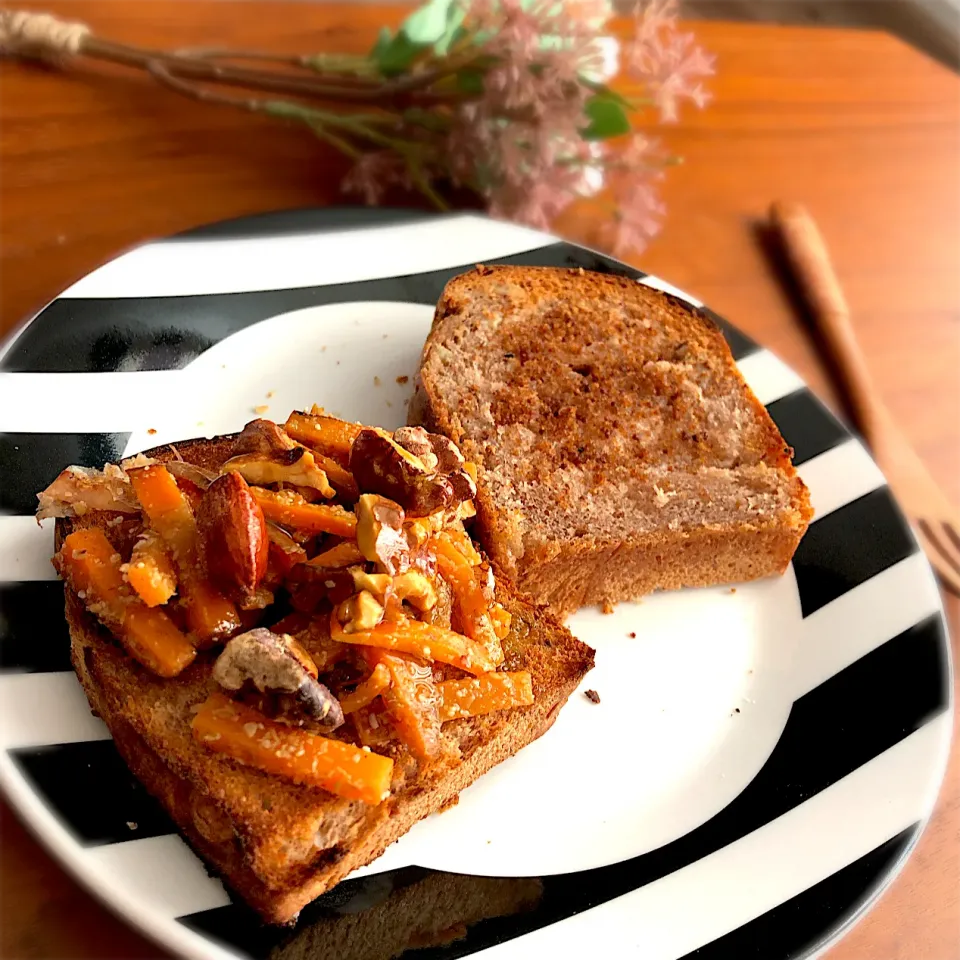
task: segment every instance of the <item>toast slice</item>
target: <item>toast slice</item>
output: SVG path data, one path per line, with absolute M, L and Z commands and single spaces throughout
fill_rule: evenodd
M 792 453 L 768 414 L 741 377 L 721 332 L 705 314 L 672 297 L 625 278 L 573 269 L 483 266 L 450 280 L 442 294 L 422 356 L 411 420 L 452 439 L 479 466 L 477 535 L 489 555 L 525 590 L 563 616 L 584 605 L 636 598 L 655 590 L 738 582 L 784 572 L 812 516 L 808 493 L 791 462 Z
M 503 642 L 506 669 L 530 671 L 534 697 L 533 704 L 443 723 L 441 749 L 435 758 L 421 761 L 394 740 L 373 749 L 394 759 L 390 797 L 375 805 L 347 799 L 261 771 L 207 749 L 190 730 L 194 712 L 211 690 L 212 656 L 201 651 L 196 660 L 174 678 L 161 678 L 131 658 L 86 607 L 89 601 L 66 585 L 66 615 L 70 629 L 72 662 L 94 712 L 105 721 L 124 760 L 149 791 L 157 797 L 198 854 L 271 924 L 295 920 L 301 908 L 359 867 L 369 863 L 421 819 L 455 801 L 458 793 L 482 774 L 549 730 L 560 708 L 593 664 L 593 651 L 570 635 L 549 612 L 516 593 L 504 577 L 497 582 L 496 596 L 513 618 Z M 57 550 L 70 532 L 94 526 L 106 532 L 121 556 L 127 556 L 142 527 L 138 515 L 92 510 L 57 520 Z M 163 464 L 175 457 L 215 473 L 231 455 L 235 436 L 182 443 L 146 452 L 145 456 Z

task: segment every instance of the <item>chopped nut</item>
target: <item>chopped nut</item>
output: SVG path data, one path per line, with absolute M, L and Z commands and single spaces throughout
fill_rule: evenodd
M 317 666 L 307 652 L 289 635 L 279 635 L 267 629 L 258 628 L 232 638 L 214 664 L 213 679 L 226 691 L 236 693 L 251 687 L 265 696 L 257 704 L 264 712 L 278 719 L 308 718 L 329 731 L 343 724 L 343 715 L 338 701 L 328 689 L 317 680 Z M 245 731 L 251 738 L 258 732 L 245 727 Z
M 262 509 L 251 493 L 245 479 L 239 474 L 226 474 L 213 482 L 203 495 L 196 516 L 201 560 L 208 578 L 228 595 L 245 599 L 255 595 L 266 572 L 269 543 Z
M 464 458 L 457 446 L 445 436 L 428 432 L 422 427 L 407 427 L 400 428 L 394 432 L 394 440 L 403 447 L 418 456 L 429 469 L 434 469 L 443 474 L 458 472 L 464 466 Z M 434 463 L 432 467 L 424 457 L 424 453 L 431 454 Z
M 356 507 L 357 521 L 357 544 L 364 558 L 377 564 L 378 569 L 391 575 L 402 572 L 409 564 L 409 548 L 403 528 L 404 511 L 400 505 L 384 497 L 373 494 L 364 494 L 359 499 Z
M 588 700 L 595 704 L 599 704 L 601 702 L 599 694 L 594 690 L 590 689 L 590 690 L 585 691 L 585 695 Z
M 356 438 L 351 449 L 350 468 L 361 490 L 395 499 L 411 517 L 425 516 L 436 511 L 450 508 L 461 501 L 473 498 L 477 492 L 473 480 L 461 470 L 463 459 L 456 446 L 446 439 L 417 428 L 406 427 L 398 429 L 397 434 L 403 441 L 403 445 L 380 430 L 364 429 Z
M 325 471 L 318 466 L 312 452 L 294 443 L 277 425 L 267 421 L 254 421 L 246 426 L 237 443 L 257 447 L 226 460 L 222 468 L 223 472 L 238 472 L 250 483 L 262 486 L 282 482 L 318 490 L 325 497 L 333 497 L 336 493 L 329 483 Z M 242 439 L 250 431 L 247 442 Z M 253 430 L 255 424 L 264 425 Z
M 362 566 L 353 566 L 349 568 L 356 591 L 367 591 L 382 598 L 393 583 L 393 578 L 388 574 L 370 574 L 365 571 Z
M 337 611 L 337 616 L 343 626 L 344 632 L 349 633 L 371 630 L 383 620 L 384 608 L 369 591 L 361 591 L 340 605 Z
M 408 570 L 392 579 L 392 588 L 395 596 L 400 600 L 409 602 L 420 611 L 427 611 L 435 607 L 438 601 L 437 595 L 432 583 L 423 573 L 415 570 Z

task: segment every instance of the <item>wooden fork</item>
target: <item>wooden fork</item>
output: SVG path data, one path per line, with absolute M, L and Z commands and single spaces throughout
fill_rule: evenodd
M 911 520 L 918 538 L 929 560 L 945 587 L 960 597 L 960 514 L 937 485 L 883 404 L 871 380 L 850 321 L 849 309 L 830 260 L 825 243 L 812 217 L 800 205 L 779 202 L 771 208 L 771 221 L 779 235 L 792 270 L 808 302 L 814 321 L 827 349 L 835 363 L 841 386 L 856 424 L 905 512 Z

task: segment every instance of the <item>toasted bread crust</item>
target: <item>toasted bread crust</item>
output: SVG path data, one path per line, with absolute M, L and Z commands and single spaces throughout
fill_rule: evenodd
M 423 817 L 437 811 L 483 773 L 550 729 L 559 709 L 593 663 L 593 650 L 573 638 L 546 610 L 517 595 L 504 577 L 498 584 L 498 598 L 513 615 L 515 628 L 504 644 L 510 669 L 529 669 L 533 678 L 535 704 L 496 714 L 450 722 L 444 726 L 445 758 L 421 767 L 402 749 L 394 754 L 397 772 L 391 798 L 374 808 L 343 800 L 323 791 L 289 783 L 205 750 L 190 735 L 191 707 L 203 701 L 210 689 L 210 658 L 200 659 L 174 680 L 159 679 L 127 656 L 68 587 L 65 592 L 73 664 L 93 709 L 107 724 L 125 761 L 150 792 L 157 797 L 199 854 L 270 923 L 289 923 L 306 903 L 333 887 L 351 871 L 372 861 Z M 215 467 L 227 457 L 231 437 L 177 443 L 177 455 L 200 466 Z M 102 525 L 110 537 L 121 538 L 122 526 L 112 527 L 104 513 L 57 521 L 57 546 L 72 526 Z M 146 452 L 163 461 L 175 456 L 171 447 Z
M 792 454 L 766 410 L 745 383 L 719 330 L 709 317 L 680 300 L 621 277 L 576 270 L 485 266 L 450 280 L 441 297 L 423 354 L 410 420 L 449 437 L 479 466 L 477 535 L 489 555 L 525 590 L 563 616 L 584 605 L 636 598 L 654 590 L 743 581 L 784 572 L 812 516 L 808 493 L 791 462 Z M 475 400 L 458 394 L 466 356 L 485 353 L 496 358 L 475 377 L 498 377 L 497 387 Z M 737 429 L 718 427 L 717 411 L 730 412 Z M 618 533 L 616 516 L 625 510 L 628 518 Z M 631 515 L 644 516 L 645 524 L 628 526 Z M 618 345 L 605 352 L 597 347 L 608 339 Z M 685 495 L 674 501 L 670 483 Z M 716 408 L 707 416 L 704 395 Z

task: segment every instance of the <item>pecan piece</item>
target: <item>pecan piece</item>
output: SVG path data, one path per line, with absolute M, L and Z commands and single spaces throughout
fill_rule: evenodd
M 267 714 L 278 719 L 296 720 L 300 718 L 309 719 L 328 731 L 336 729 L 344 722 L 339 702 L 326 686 L 319 682 L 316 664 L 302 647 L 289 635 L 279 635 L 265 628 L 258 628 L 232 638 L 214 664 L 213 679 L 228 693 L 255 692 L 264 695 L 258 698 L 257 706 Z

